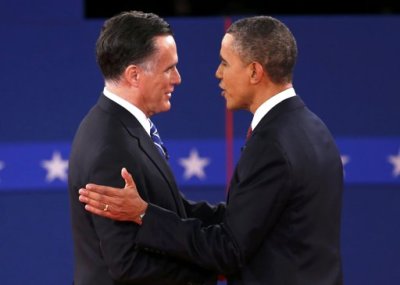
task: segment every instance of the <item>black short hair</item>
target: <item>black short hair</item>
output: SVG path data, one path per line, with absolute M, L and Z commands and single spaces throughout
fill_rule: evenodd
M 156 51 L 156 47 L 154 43 L 154 38 L 158 36 L 167 35 L 173 35 L 171 27 L 166 21 L 155 14 L 151 13 L 146 13 L 139 11 L 130 11 L 128 12 L 123 12 L 105 21 L 96 44 L 96 56 L 97 62 L 102 72 L 104 78 L 113 80 L 118 79 L 121 74 L 126 67 L 131 64 L 141 64 Z
M 233 47 L 244 62 L 249 62 L 256 61 L 262 64 L 272 81 L 279 84 L 291 82 L 294 68 L 297 58 L 297 46 L 295 38 L 287 26 L 277 19 L 269 16 L 256 16 L 242 19 L 235 22 L 228 28 L 227 33 L 231 34 L 234 38 Z

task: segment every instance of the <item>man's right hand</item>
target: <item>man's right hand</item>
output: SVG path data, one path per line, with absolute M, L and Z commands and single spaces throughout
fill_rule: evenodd
M 121 174 L 122 177 L 125 181 L 125 188 L 115 188 L 91 183 L 86 185 L 86 188 L 81 188 L 79 191 L 79 200 L 86 204 L 85 209 L 94 214 L 115 220 L 122 221 L 132 221 L 139 224 L 143 223 L 141 217 L 145 212 L 149 204 L 141 198 L 138 192 L 134 181 L 130 173 L 123 167 Z

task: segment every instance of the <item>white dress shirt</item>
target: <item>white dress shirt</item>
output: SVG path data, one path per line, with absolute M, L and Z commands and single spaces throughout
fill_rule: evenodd
M 251 123 L 251 129 L 254 130 L 258 124 L 267 113 L 275 106 L 284 100 L 297 95 L 296 94 L 294 88 L 289 88 L 277 94 L 270 98 L 258 107 L 255 112 Z
M 143 127 L 149 136 L 150 136 L 150 124 L 149 120 L 143 112 L 138 108 L 129 102 L 122 98 L 111 92 L 105 87 L 104 86 L 103 94 L 108 98 L 124 108 L 132 114 L 139 122 Z

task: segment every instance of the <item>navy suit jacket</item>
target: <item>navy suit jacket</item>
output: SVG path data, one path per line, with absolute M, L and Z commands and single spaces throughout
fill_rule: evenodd
M 324 123 L 306 107 L 300 97 L 296 96 L 283 101 L 270 110 L 253 131 L 252 135 L 243 149 L 231 181 L 225 214 L 217 225 L 205 225 L 201 220 L 191 219 L 182 219 L 172 212 L 150 203 L 137 237 L 138 245 L 148 248 L 156 248 L 179 258 L 225 274 L 229 284 L 274 285 L 342 285 L 342 271 L 340 249 L 340 228 L 343 185 L 343 170 L 339 152 L 330 133 Z
M 135 243 L 135 237 L 139 226 L 131 222 L 119 222 L 93 215 L 84 210 L 84 205 L 78 201 L 78 189 L 89 183 L 103 184 L 121 188 L 125 185 L 120 173 L 122 167 L 126 167 L 132 174 L 142 196 L 147 200 L 173 212 L 178 216 L 183 218 L 187 217 L 185 208 L 189 207 L 189 203 L 183 200 L 178 190 L 172 173 L 166 160 L 160 155 L 149 136 L 134 116 L 125 109 L 102 95 L 95 106 L 89 112 L 80 125 L 73 142 L 69 164 L 69 187 L 72 227 L 74 246 L 74 285 L 149 284 L 201 284 L 210 279 L 210 273 L 198 267 L 176 259 L 167 257 L 161 251 L 149 249 L 139 249 Z M 201 207 L 188 210 L 194 212 Z

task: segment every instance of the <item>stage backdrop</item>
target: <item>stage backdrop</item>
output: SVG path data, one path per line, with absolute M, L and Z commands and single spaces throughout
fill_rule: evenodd
M 94 46 L 103 20 L 83 20 L 82 2 L 75 0 L 58 2 L 43 0 L 37 1 L 17 0 L 0 6 L 0 19 L 1 48 L 0 57 L 0 91 L 2 98 L 0 107 L 0 281 L 2 285 L 28 284 L 57 285 L 71 284 L 73 265 L 66 178 L 70 145 L 79 122 L 97 99 L 103 88 L 103 81 L 95 63 Z M 309 107 L 325 121 L 335 137 L 342 154 L 346 179 L 343 214 L 342 246 L 346 285 L 397 284 L 400 277 L 399 257 L 400 253 L 400 148 L 399 113 L 400 97 L 398 83 L 400 72 L 400 57 L 399 16 L 292 16 L 274 15 L 286 23 L 296 36 L 299 50 L 299 59 L 294 78 L 295 89 Z M 203 199 L 214 203 L 225 199 L 226 183 L 233 165 L 238 158 L 251 117 L 248 113 L 238 112 L 233 115 L 233 124 L 229 118 L 214 75 L 219 62 L 219 48 L 226 24 L 240 16 L 229 18 L 222 17 L 202 18 L 167 18 L 174 29 L 179 53 L 179 68 L 183 81 L 172 96 L 172 111 L 157 115 L 154 119 L 171 155 L 170 163 L 183 193 L 191 199 Z M 229 127 L 233 127 L 232 141 L 225 136 L 230 133 Z

